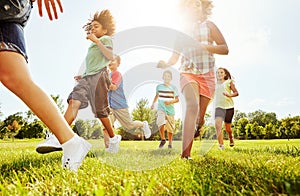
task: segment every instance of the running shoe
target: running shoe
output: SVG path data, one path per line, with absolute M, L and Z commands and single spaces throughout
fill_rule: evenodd
M 143 127 L 145 138 L 148 139 L 151 135 L 151 130 L 150 129 L 147 121 L 144 121 L 143 123 Z
M 43 154 L 52 152 L 57 151 L 61 151 L 62 149 L 62 147 L 58 140 L 55 136 L 54 134 L 50 133 L 49 132 L 46 136 L 46 138 L 43 143 L 38 144 L 36 148 L 36 151 L 39 153 Z
M 120 136 L 122 135 L 115 135 L 114 137 L 109 139 L 109 146 L 106 151 L 112 153 L 117 153 L 119 149 L 119 145 L 122 137 Z
M 62 161 L 62 165 L 64 169 L 69 169 L 70 171 L 77 172 L 84 158 L 85 157 L 92 146 L 92 145 L 82 138 L 77 135 L 76 135 L 68 141 L 66 143 L 62 144 L 63 152 Z

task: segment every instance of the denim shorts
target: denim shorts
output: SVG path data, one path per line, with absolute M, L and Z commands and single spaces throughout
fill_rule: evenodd
M 24 56 L 27 62 L 28 58 L 26 52 L 24 34 L 23 28 L 20 24 L 16 23 L 0 23 L 0 52 L 3 51 L 10 51 L 19 53 Z

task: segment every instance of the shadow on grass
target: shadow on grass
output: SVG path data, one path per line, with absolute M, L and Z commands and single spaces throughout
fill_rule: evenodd
M 260 165 L 260 164 L 250 166 L 218 159 L 208 155 L 199 160 L 197 159 L 189 162 L 192 173 L 194 181 L 197 181 L 204 190 L 204 192 L 212 192 L 220 194 L 229 195 L 241 194 L 244 195 L 279 195 L 283 194 L 294 195 L 298 195 L 300 191 L 300 176 L 296 176 L 296 174 L 291 173 L 287 174 L 284 172 L 279 172 L 269 167 Z M 214 187 L 218 187 L 216 191 Z
M 244 148 L 238 147 L 234 148 L 235 151 L 247 154 L 262 153 L 267 153 L 279 155 L 279 154 L 287 156 L 298 157 L 300 156 L 300 149 L 295 146 L 291 146 L 287 145 L 286 147 L 272 147 L 274 146 L 259 148 Z
M 4 178 L 8 177 L 11 175 L 12 171 L 18 172 L 22 172 L 27 171 L 33 169 L 37 169 L 45 166 L 46 165 L 61 164 L 61 158 L 62 154 L 59 152 L 55 152 L 47 155 L 31 154 L 21 154 L 20 156 L 12 158 L 14 160 L 9 160 L 9 163 L 2 163 L 0 168 L 1 176 Z

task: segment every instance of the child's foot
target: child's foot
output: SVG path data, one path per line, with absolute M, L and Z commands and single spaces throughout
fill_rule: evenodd
M 225 148 L 223 144 L 220 144 L 219 146 L 219 150 L 224 150 Z
M 62 163 L 63 168 L 68 169 L 72 171 L 77 172 L 77 171 L 81 164 L 84 158 L 90 149 L 92 145 L 82 138 L 77 135 L 75 135 L 75 136 L 65 143 L 63 144 L 62 145 L 63 152 Z
M 119 149 L 119 145 L 122 137 L 120 136 L 122 135 L 115 135 L 114 137 L 109 139 L 109 146 L 106 151 L 112 153 L 117 153 Z
M 62 149 L 62 147 L 58 140 L 55 136 L 54 134 L 50 133 L 49 132 L 46 136 L 46 138 L 43 143 L 38 144 L 36 148 L 36 151 L 39 153 L 43 154 L 52 152 L 57 151 L 61 151 Z
M 234 145 L 234 141 L 233 137 L 231 138 L 230 139 L 230 147 L 233 147 Z
M 189 156 L 181 156 L 181 159 L 184 160 L 191 160 L 193 159 Z
M 170 145 L 169 143 L 168 148 L 171 149 L 172 147 L 171 143 Z
M 195 130 L 194 137 L 195 138 L 196 138 L 200 136 L 201 138 L 203 136 L 205 132 L 204 127 L 199 128 L 199 127 Z
M 161 148 L 165 145 L 166 141 L 167 140 L 161 140 L 160 145 L 159 143 L 159 148 Z
M 143 123 L 143 127 L 145 138 L 148 139 L 151 135 L 151 130 L 150 129 L 147 121 L 144 121 Z

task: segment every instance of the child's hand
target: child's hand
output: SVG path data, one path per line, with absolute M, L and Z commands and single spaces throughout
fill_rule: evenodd
M 62 13 L 63 12 L 63 8 L 61 3 L 60 0 L 42 0 L 37 0 L 38 8 L 39 12 L 39 15 L 42 17 L 43 16 L 42 9 L 43 6 L 42 1 L 44 1 L 45 8 L 46 8 L 49 19 L 51 20 L 53 19 L 52 14 L 50 7 L 50 3 L 51 4 L 52 10 L 54 13 L 55 20 L 56 19 L 58 19 L 56 4 L 58 4 L 60 12 Z M 36 0 L 32 0 L 32 2 L 35 2 Z M 57 3 L 54 2 L 57 1 L 55 2 Z
M 152 104 L 150 108 L 153 110 L 154 108 L 154 104 Z
M 87 39 L 88 39 L 95 43 L 97 43 L 99 41 L 97 37 L 92 33 L 91 33 L 87 34 L 86 40 Z
M 227 97 L 230 97 L 230 94 L 226 92 L 223 92 L 223 95 Z
M 162 60 L 158 62 L 157 67 L 158 68 L 160 68 L 165 69 L 167 66 L 166 62 Z

